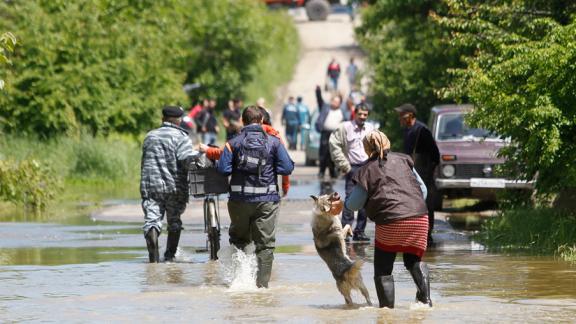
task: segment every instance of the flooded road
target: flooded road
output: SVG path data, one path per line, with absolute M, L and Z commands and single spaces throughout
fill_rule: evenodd
M 550 257 L 496 254 L 484 251 L 480 245 L 470 241 L 468 232 L 454 229 L 441 219 L 437 219 L 435 237 L 438 245 L 424 257 L 431 267 L 431 290 L 434 307 L 428 310 L 414 303 L 415 287 L 399 257 L 394 270 L 396 281 L 396 308 L 391 310 L 368 307 L 359 294 L 353 295 L 356 306 L 347 309 L 328 269 L 314 250 L 309 222 L 310 202 L 302 198 L 323 188 L 318 182 L 302 176 L 294 181 L 293 190 L 295 197 L 283 202 L 277 238 L 277 249 L 270 289 L 256 289 L 253 280 L 255 261 L 249 256 L 239 263 L 232 262 L 225 229 L 223 234 L 221 260 L 209 262 L 205 247 L 205 236 L 202 225 L 192 217 L 184 218 L 185 228 L 176 264 L 148 264 L 140 219 L 130 222 L 106 222 L 89 215 L 64 220 L 58 223 L 35 223 L 19 222 L 1 223 L 0 232 L 0 321 L 85 322 L 134 322 L 138 321 L 187 322 L 227 321 L 234 322 L 483 322 L 572 322 L 576 315 L 576 267 Z M 352 244 L 348 247 L 350 256 L 366 260 L 362 273 L 373 302 L 377 302 L 373 280 L 373 245 Z M 339 180 L 332 188 L 342 192 L 342 184 Z M 370 223 L 367 234 L 373 238 L 374 225 Z M 165 234 L 160 238 L 162 251 L 165 243 Z M 223 212 L 223 224 L 228 222 Z M 137 202 L 132 206 L 138 211 Z

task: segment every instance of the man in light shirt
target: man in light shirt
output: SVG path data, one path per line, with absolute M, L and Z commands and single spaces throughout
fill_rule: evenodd
M 370 123 L 366 123 L 369 113 L 369 107 L 363 104 L 360 104 L 355 107 L 353 120 L 342 123 L 331 135 L 329 140 L 330 154 L 336 168 L 345 174 L 345 193 L 347 199 L 350 194 L 354 185 L 352 178 L 356 170 L 362 166 L 368 159 L 368 157 L 364 149 L 362 140 L 364 136 L 374 130 L 374 126 Z M 358 213 L 356 225 L 353 232 L 353 240 L 360 242 L 369 242 L 370 238 L 365 235 L 365 230 L 367 219 L 364 209 L 360 209 Z M 354 212 L 345 208 L 342 214 L 342 226 L 348 224 L 352 226 L 354 219 Z
M 322 180 L 324 177 L 326 168 L 329 168 L 330 177 L 333 179 L 337 178 L 337 175 L 335 167 L 330 155 L 329 142 L 330 135 L 339 127 L 341 123 L 349 119 L 349 115 L 345 108 L 346 107 L 341 107 L 341 98 L 338 96 L 333 96 L 329 104 L 324 103 L 321 93 L 320 87 L 316 87 L 316 92 L 317 100 L 319 104 L 320 113 L 315 125 L 316 130 L 320 132 L 319 161 L 319 172 L 318 177 Z

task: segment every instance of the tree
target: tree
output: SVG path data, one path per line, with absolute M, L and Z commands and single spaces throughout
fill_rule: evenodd
M 501 152 L 507 158 L 506 171 L 514 176 L 525 179 L 537 178 L 537 188 L 544 193 L 556 192 L 576 187 L 576 167 L 573 162 L 576 158 L 576 27 L 573 19 L 576 9 L 576 4 L 568 1 L 539 1 L 519 0 L 502 2 L 496 1 L 446 0 L 449 10 L 447 15 L 437 18 L 439 25 L 451 30 L 451 43 L 459 48 L 474 49 L 473 54 L 466 57 L 466 68 L 454 70 L 455 79 L 446 92 L 450 97 L 473 103 L 476 107 L 469 121 L 472 125 L 486 128 L 499 134 L 513 139 L 513 145 Z
M 375 112 L 381 116 L 385 124 L 386 130 L 390 138 L 401 138 L 396 115 L 392 108 L 406 102 L 414 103 L 418 110 L 418 118 L 426 122 L 428 118 L 431 107 L 442 102 L 437 91 L 448 85 L 450 78 L 448 68 L 459 66 L 459 53 L 442 40 L 449 35 L 446 30 L 435 24 L 431 17 L 432 12 L 445 12 L 446 8 L 440 1 L 422 0 L 373 0 L 370 5 L 364 12 L 361 26 L 356 30 L 360 43 L 367 53 L 373 74 L 372 93 L 374 97 Z M 400 147 L 402 141 L 393 141 L 396 147 Z
M 14 35 L 9 32 L 0 35 L 0 66 L 4 65 L 11 64 L 11 62 L 8 57 L 8 53 L 13 51 L 17 41 Z M 4 89 L 4 80 L 0 78 L 0 90 Z

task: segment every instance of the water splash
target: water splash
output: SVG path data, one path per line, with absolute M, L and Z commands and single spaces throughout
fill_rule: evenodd
M 229 286 L 229 291 L 234 292 L 257 291 L 256 283 L 257 261 L 254 251 L 255 249 L 253 244 L 247 246 L 244 250 L 240 250 L 233 246 L 225 247 L 221 248 L 217 255 L 222 265 L 221 269 L 224 280 Z

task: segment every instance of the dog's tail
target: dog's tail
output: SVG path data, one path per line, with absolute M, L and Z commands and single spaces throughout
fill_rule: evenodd
M 355 260 L 352 266 L 344 275 L 346 281 L 353 282 L 353 280 L 359 277 L 361 273 L 361 269 L 365 261 L 358 259 L 356 260 Z

